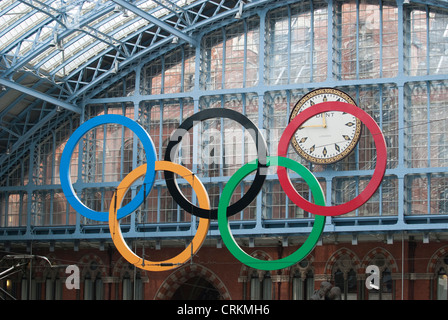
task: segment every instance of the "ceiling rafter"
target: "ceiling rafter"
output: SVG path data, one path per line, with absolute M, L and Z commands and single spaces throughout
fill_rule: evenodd
M 232 8 L 222 5 L 223 1 L 218 2 L 206 0 L 201 0 L 183 8 L 193 16 L 194 25 L 183 31 L 192 32 L 196 30 L 198 26 L 203 27 L 218 20 L 228 17 L 232 17 L 239 9 L 239 1 L 235 1 L 235 6 Z M 128 59 L 127 59 L 119 66 L 130 65 L 134 59 L 140 59 L 141 55 L 145 55 L 161 46 L 170 43 L 173 38 L 172 34 L 168 39 L 166 34 L 161 34 L 162 28 L 152 29 L 150 24 L 145 30 L 141 30 L 140 33 L 139 40 L 142 33 L 151 34 L 152 38 L 149 44 L 136 52 Z M 65 77 L 66 81 L 74 84 L 79 78 L 77 75 L 82 72 L 85 68 L 94 64 L 93 60 L 98 60 L 99 56 L 94 58 L 70 74 Z M 94 77 L 90 78 L 87 86 L 90 86 L 96 82 L 101 82 L 107 74 L 110 74 L 110 67 L 105 66 L 103 73 L 96 71 Z M 254 6 L 262 5 L 268 2 L 267 0 L 257 0 L 250 3 Z M 205 10 L 207 4 L 212 6 L 214 10 L 208 10 L 208 16 Z M 85 86 L 77 86 L 76 92 L 81 93 L 77 90 L 85 91 Z M 99 61 L 98 64 L 95 64 L 97 70 L 101 69 Z M 166 21 L 176 15 L 172 14 L 172 16 L 166 16 Z M 129 39 L 132 37 L 136 37 L 136 35 L 132 35 L 127 38 Z M 225 11 L 220 12 L 220 10 L 229 10 Z M 103 55 L 108 54 L 105 51 Z
M 21 2 L 47 15 L 59 24 L 65 29 L 71 29 L 82 32 L 94 38 L 99 41 L 103 42 L 112 47 L 119 52 L 124 56 L 129 56 L 129 54 L 121 41 L 90 26 L 91 25 L 86 25 L 78 27 L 78 19 L 74 18 L 70 19 L 65 10 L 56 9 L 49 5 L 40 1 L 36 0 L 18 0 Z M 55 27 L 54 32 L 55 33 L 54 37 L 58 40 L 57 30 Z M 39 8 L 36 4 L 40 4 Z M 52 14 L 53 11 L 56 14 Z
M 37 57 L 45 52 L 49 45 L 48 40 L 35 43 L 35 47 L 23 56 L 19 57 L 15 55 L 14 59 L 14 63 L 9 63 L 10 67 L 4 71 L 4 77 L 10 76 L 14 72 L 24 67 L 26 63 Z M 225 10 L 230 9 L 226 6 L 223 6 L 223 0 L 219 2 L 214 2 L 207 0 L 201 0 L 185 7 L 184 10 L 195 16 L 194 17 L 193 22 L 202 21 L 212 17 L 203 14 L 206 4 L 213 5 L 215 8 L 212 14 L 217 16 L 219 11 L 223 9 Z M 81 27 L 86 26 L 107 14 L 114 9 L 114 6 L 104 4 L 102 7 L 91 11 L 88 16 L 83 18 L 79 25 Z M 78 71 L 79 67 L 71 74 L 64 74 L 64 80 L 59 78 L 53 73 L 51 77 L 56 84 L 59 80 L 67 81 Z M 67 29 L 59 34 L 60 39 L 70 36 L 74 31 L 74 29 Z M 161 29 L 160 26 L 156 32 L 159 38 L 164 38 L 167 36 L 160 33 Z M 153 38 L 150 46 L 152 46 L 157 41 L 157 38 Z M 113 69 L 114 65 L 110 65 L 104 69 L 106 70 Z M 133 54 L 137 54 L 139 50 L 136 50 L 136 46 L 134 46 Z M 124 46 L 132 45 L 132 43 L 126 41 Z M 163 18 L 167 21 L 171 19 L 168 15 Z M 195 29 L 193 25 L 192 27 L 188 28 L 189 32 Z M 165 24 L 173 30 L 177 30 L 175 27 L 171 27 L 166 23 Z M 84 67 L 80 66 L 81 69 L 89 65 L 84 63 Z M 66 65 L 66 63 L 61 63 L 57 68 L 60 66 Z M 150 25 L 145 28 L 149 31 Z M 156 21 L 161 21 L 162 19 L 157 18 Z M 142 51 L 144 46 L 139 46 Z M 99 55 L 92 59 L 97 59 Z M 38 73 L 40 71 L 36 70 L 34 71 Z M 102 54 L 106 54 L 105 50 Z M 30 0 L 22 0 L 25 1 L 32 1 Z M 111 50 L 111 47 L 106 50 Z M 37 64 L 36 67 L 41 65 Z M 156 12 L 158 9 L 154 9 Z M 54 53 L 49 56 L 56 54 Z M 145 30 L 140 31 L 145 32 Z
M 4 73 L 3 77 L 7 77 L 15 72 L 23 68 L 30 61 L 35 58 L 42 54 L 52 45 L 53 39 L 48 38 L 43 41 L 39 42 L 37 46 L 28 52 L 19 60 L 8 69 Z M 105 6 L 102 10 L 96 10 L 91 14 L 90 14 L 84 19 L 77 24 L 77 28 L 81 28 L 96 20 L 100 18 L 114 9 L 112 5 Z M 78 30 L 70 28 L 68 29 L 64 29 L 58 34 L 58 38 L 62 39 L 69 36 Z M 24 35 L 17 42 L 16 40 L 17 45 L 24 41 Z M 49 19 L 45 21 L 45 24 L 49 24 L 53 20 L 49 18 Z M 4 55 L 7 51 L 3 49 L 0 54 Z M 34 31 L 30 31 L 30 33 Z
M 169 0 L 153 0 L 154 2 L 168 10 L 176 15 L 179 19 L 179 20 L 184 22 L 187 26 L 191 26 L 191 20 L 188 11 Z
M 194 46 L 198 46 L 198 41 L 194 38 L 178 29 L 171 26 L 167 23 L 153 16 L 145 11 L 130 3 L 126 1 L 122 0 L 111 0 L 119 5 L 146 20 L 163 29 L 173 35 L 187 42 Z
M 24 86 L 18 83 L 8 80 L 0 78 L 0 84 L 10 88 L 21 92 L 27 95 L 29 95 L 39 99 L 50 103 L 68 110 L 72 111 L 76 113 L 81 113 L 81 109 L 78 107 L 60 100 L 41 92 Z

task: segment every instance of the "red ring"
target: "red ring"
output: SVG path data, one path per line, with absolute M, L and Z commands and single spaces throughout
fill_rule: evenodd
M 385 173 L 387 161 L 387 149 L 383 134 L 378 125 L 372 117 L 364 111 L 358 107 L 347 103 L 337 101 L 321 102 L 299 113 L 288 125 L 281 136 L 278 147 L 278 156 L 286 157 L 289 144 L 292 137 L 300 126 L 308 119 L 317 114 L 330 111 L 338 111 L 350 113 L 362 121 L 372 134 L 375 143 L 377 154 L 376 166 L 371 180 L 362 192 L 355 198 L 343 204 L 334 206 L 322 206 L 311 203 L 302 197 L 296 190 L 292 184 L 287 173 L 286 168 L 278 166 L 277 173 L 280 183 L 287 196 L 298 206 L 308 212 L 319 215 L 328 216 L 338 216 L 355 210 L 369 200 L 378 188 L 381 183 Z

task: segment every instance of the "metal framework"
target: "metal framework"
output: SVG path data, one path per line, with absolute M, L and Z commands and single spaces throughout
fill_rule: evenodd
M 0 40 L 0 100 L 11 99 L 0 111 L 0 237 L 2 241 L 109 240 L 108 226 L 91 222 L 73 214 L 67 204 L 61 209 L 61 192 L 57 174 L 57 160 L 64 142 L 79 123 L 101 113 L 121 113 L 141 122 L 152 136 L 162 160 L 167 132 L 189 114 L 215 105 L 239 108 L 265 130 L 271 153 L 275 153 L 276 140 L 291 106 L 307 91 L 321 87 L 338 87 L 348 92 L 375 116 L 385 133 L 389 149 L 389 161 L 385 180 L 376 196 L 365 208 L 346 216 L 327 219 L 325 234 L 379 234 L 389 241 L 395 233 L 408 232 L 423 233 L 426 240 L 447 229 L 448 217 L 448 169 L 447 121 L 442 108 L 448 84 L 448 71 L 441 48 L 446 43 L 444 32 L 448 25 L 448 3 L 444 1 L 381 1 L 376 2 L 352 1 L 349 6 L 335 0 L 321 1 L 206 1 L 70 1 L 60 8 L 55 1 L 24 0 L 7 2 L 0 9 L 0 16 L 11 14 L 22 4 L 29 8 L 0 31 L 0 39 L 39 13 L 44 13 L 33 25 L 4 44 Z M 106 177 L 106 147 L 105 130 L 86 135 L 78 157 L 78 180 L 74 185 L 92 206 L 104 208 L 111 191 L 128 171 L 144 161 L 144 151 L 124 131 L 118 139 L 123 146 L 117 176 Z M 286 199 L 281 199 L 275 175 L 270 175 L 265 188 L 250 209 L 232 222 L 235 236 L 251 238 L 261 236 L 286 238 L 292 235 L 305 235 L 310 232 L 313 219 L 293 208 Z M 146 238 L 158 241 L 163 238 L 186 239 L 194 233 L 196 221 L 187 219 L 180 209 L 171 206 L 164 194 L 163 180 L 158 179 L 155 188 L 157 192 L 153 209 L 143 208 L 123 223 L 128 238 Z M 374 159 L 363 159 L 362 153 L 370 150 L 367 138 L 352 157 L 340 164 L 324 168 L 308 165 L 325 186 L 327 202 L 334 203 L 344 200 L 352 190 L 358 190 L 373 172 Z M 198 164 L 201 144 L 192 144 L 193 170 L 202 174 L 217 195 L 229 177 L 228 171 L 222 167 L 212 174 L 213 168 Z M 241 158 L 250 157 L 249 144 L 244 144 Z M 216 223 L 212 223 L 210 237 L 219 237 Z M 221 150 L 226 150 L 224 129 L 219 129 L 221 133 Z M 377 57 L 369 51 L 379 42 Z M 374 11 L 373 17 L 367 14 L 366 6 Z M 240 52 L 240 57 L 232 56 L 231 52 Z M 175 108 L 177 115 L 173 118 L 170 114 Z M 148 219 L 152 211 L 155 219 Z

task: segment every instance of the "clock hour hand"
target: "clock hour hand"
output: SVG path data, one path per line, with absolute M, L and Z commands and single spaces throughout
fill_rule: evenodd
M 309 125 L 307 126 L 303 126 L 299 127 L 299 129 L 308 128 L 314 128 L 312 127 L 317 128 L 325 127 L 322 125 Z

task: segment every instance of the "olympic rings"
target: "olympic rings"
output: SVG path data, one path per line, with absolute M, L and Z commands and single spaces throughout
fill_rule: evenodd
M 233 120 L 241 124 L 251 135 L 255 142 L 259 161 L 257 171 L 253 182 L 251 186 L 244 196 L 236 202 L 228 207 L 227 212 L 227 216 L 231 216 L 241 211 L 253 201 L 261 189 L 267 175 L 261 169 L 265 167 L 267 154 L 267 144 L 256 125 L 245 116 L 238 112 L 230 109 L 220 108 L 212 108 L 203 110 L 186 119 L 172 134 L 168 145 L 166 149 L 165 156 L 165 161 L 171 161 L 171 156 L 173 149 L 179 143 L 186 132 L 194 126 L 195 122 L 207 120 L 212 118 L 221 117 Z M 196 206 L 189 202 L 181 192 L 172 172 L 165 172 L 165 179 L 168 190 L 175 201 L 184 210 L 199 217 L 213 219 L 217 219 L 217 209 L 211 209 L 207 210 Z
M 241 262 L 255 269 L 268 270 L 275 270 L 285 268 L 290 266 L 306 257 L 312 250 L 318 241 L 325 225 L 325 216 L 316 215 L 312 231 L 302 246 L 289 256 L 276 260 L 260 260 L 249 255 L 242 250 L 232 236 L 226 213 L 228 204 L 234 191 L 239 184 L 245 177 L 258 168 L 258 161 L 256 160 L 245 165 L 236 172 L 226 184 L 221 195 L 218 207 L 218 227 L 223 241 L 230 252 Z M 269 165 L 277 164 L 277 160 L 279 166 L 290 168 L 301 176 L 309 186 L 316 203 L 320 205 L 325 205 L 325 200 L 323 191 L 316 177 L 305 167 L 301 164 L 293 160 L 282 157 L 268 157 Z
M 196 234 L 190 244 L 178 255 L 170 259 L 162 261 L 149 261 L 139 257 L 129 248 L 123 237 L 117 217 L 115 205 L 119 208 L 124 196 L 133 183 L 147 172 L 146 167 L 146 163 L 135 169 L 125 177 L 119 185 L 111 201 L 109 212 L 109 226 L 113 241 L 117 249 L 126 260 L 137 267 L 149 271 L 164 271 L 173 269 L 186 262 L 191 258 L 191 254 L 195 254 L 199 250 L 205 239 L 209 228 L 210 219 L 200 218 Z M 165 161 L 155 161 L 155 171 L 163 170 L 173 172 L 181 176 L 186 179 L 196 193 L 200 207 L 207 209 L 210 208 L 209 198 L 206 190 L 200 180 L 196 178 L 190 170 L 178 164 Z
M 124 207 L 119 210 L 117 215 L 118 219 L 122 218 L 130 214 L 138 208 L 144 199 L 150 192 L 154 182 L 155 174 L 154 167 L 156 159 L 156 153 L 154 144 L 151 138 L 144 128 L 134 121 L 124 116 L 112 114 L 96 116 L 82 124 L 72 135 L 68 140 L 61 156 L 60 169 L 60 178 L 62 190 L 71 206 L 80 214 L 90 219 L 98 221 L 108 221 L 108 213 L 94 211 L 83 204 L 78 197 L 73 188 L 70 175 L 70 162 L 72 154 L 77 144 L 84 134 L 93 128 L 102 125 L 112 123 L 120 124 L 127 127 L 137 135 L 141 142 L 146 153 L 146 158 L 148 165 L 148 169 L 143 182 L 150 188 L 146 188 L 146 194 L 143 196 L 143 188 L 139 191 L 134 199 Z
M 351 104 L 340 102 L 323 102 L 305 110 L 295 117 L 286 128 L 280 139 L 277 156 L 268 156 L 266 142 L 255 124 L 245 116 L 233 110 L 222 108 L 206 109 L 188 118 L 173 132 L 165 154 L 165 161 L 157 161 L 155 147 L 148 133 L 133 120 L 120 115 L 104 115 L 96 117 L 82 124 L 68 140 L 62 154 L 60 168 L 61 186 L 68 201 L 76 211 L 88 218 L 99 221 L 108 221 L 112 239 L 117 249 L 127 261 L 139 268 L 150 271 L 163 271 L 172 269 L 186 262 L 199 250 L 205 239 L 209 229 L 211 219 L 217 219 L 220 233 L 227 248 L 239 261 L 253 268 L 264 270 L 274 270 L 288 267 L 306 257 L 315 246 L 324 229 L 326 216 L 342 215 L 358 208 L 372 196 L 379 186 L 385 173 L 387 160 L 387 151 L 384 137 L 378 125 L 365 111 Z M 333 206 L 326 206 L 323 191 L 315 176 L 305 167 L 296 161 L 286 158 L 289 143 L 296 130 L 308 119 L 317 114 L 330 111 L 348 112 L 362 121 L 372 134 L 377 152 L 376 166 L 370 182 L 358 196 L 345 204 Z M 310 235 L 298 249 L 287 257 L 272 261 L 259 260 L 245 253 L 239 246 L 231 233 L 228 217 L 241 211 L 256 198 L 266 178 L 266 167 L 278 164 L 277 176 L 284 191 L 291 201 L 304 210 L 316 215 Z M 71 156 L 77 144 L 84 134 L 94 127 L 110 123 L 117 123 L 127 127 L 134 132 L 141 141 L 146 152 L 147 164 L 140 166 L 127 175 L 119 185 L 111 201 L 109 212 L 96 212 L 86 207 L 79 199 L 74 191 L 69 173 Z M 258 159 L 248 163 L 239 169 L 227 182 L 219 200 L 218 209 L 211 209 L 208 194 L 200 180 L 188 169 L 171 161 L 171 156 L 185 133 L 194 126 L 194 122 L 210 119 L 217 117 L 228 118 L 238 122 L 250 133 L 256 144 Z M 136 255 L 127 245 L 120 228 L 119 220 L 130 214 L 142 204 L 152 188 L 156 172 L 164 170 L 166 185 L 173 198 L 182 209 L 200 218 L 196 233 L 189 246 L 175 257 L 162 261 L 150 261 Z M 293 170 L 307 183 L 313 195 L 314 203 L 305 200 L 294 188 L 287 174 L 286 168 Z M 241 181 L 253 171 L 257 171 L 251 186 L 241 199 L 229 206 L 232 194 Z M 193 205 L 181 192 L 173 175 L 178 174 L 191 185 L 198 199 L 198 206 Z M 144 175 L 145 188 L 141 187 L 136 196 L 126 206 L 121 207 L 123 198 L 133 183 Z
M 370 131 L 373 137 L 377 152 L 376 166 L 371 180 L 362 192 L 355 198 L 343 204 L 334 206 L 326 206 L 311 203 L 305 199 L 296 191 L 291 182 L 284 167 L 278 167 L 277 173 L 281 186 L 291 201 L 304 210 L 314 214 L 329 216 L 338 216 L 355 210 L 370 199 L 380 185 L 385 173 L 387 161 L 387 150 L 385 141 L 381 130 L 373 118 L 364 111 L 358 107 L 347 103 L 331 101 L 332 102 L 324 102 L 314 105 L 313 108 L 309 108 L 300 113 L 289 123 L 280 139 L 278 150 L 278 156 L 286 156 L 290 141 L 296 130 L 308 119 L 315 115 L 323 112 L 334 111 L 348 112 L 361 120 Z

